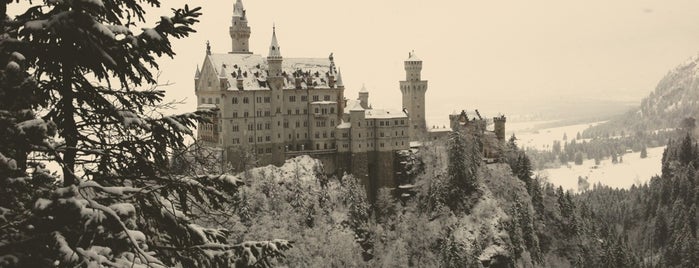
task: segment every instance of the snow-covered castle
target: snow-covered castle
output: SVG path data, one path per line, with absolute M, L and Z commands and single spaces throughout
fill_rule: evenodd
M 412 52 L 404 63 L 406 74 L 405 81 L 400 81 L 403 110 L 374 109 L 369 103 L 369 93 L 363 86 L 357 99 L 345 98 L 342 76 L 336 67 L 332 53 L 328 58 L 284 58 L 274 29 L 266 58 L 249 50 L 250 27 L 241 0 L 236 1 L 229 31 L 233 47 L 229 53 L 213 53 L 208 45 L 201 70 L 197 67 L 194 82 L 199 109 L 218 108 L 218 114 L 212 118 L 211 123 L 198 126 L 198 138 L 209 146 L 221 149 L 224 159 L 238 169 L 244 169 L 253 158 L 257 165 L 275 164 L 280 166 L 288 158 L 306 154 L 322 160 L 327 174 L 351 173 L 362 179 L 369 189 L 377 189 L 381 187 L 394 187 L 395 155 L 397 151 L 410 149 L 410 142 L 427 138 L 425 115 L 425 93 L 427 89 L 427 81 L 421 79 L 422 61 Z

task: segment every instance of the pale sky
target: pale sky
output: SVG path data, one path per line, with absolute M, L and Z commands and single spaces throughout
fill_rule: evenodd
M 404 79 L 403 63 L 412 49 L 423 61 L 423 78 L 429 81 L 426 107 L 429 118 L 446 118 L 446 114 L 456 110 L 478 108 L 484 114 L 492 115 L 511 111 L 521 103 L 572 100 L 577 98 L 610 99 L 639 101 L 650 92 L 667 72 L 699 51 L 699 0 L 593 0 L 471 1 L 363 0 L 341 1 L 317 0 L 243 0 L 251 29 L 250 50 L 266 57 L 274 22 L 283 57 L 326 57 L 333 51 L 336 63 L 341 70 L 348 97 L 354 98 L 364 82 L 370 93 L 370 102 L 376 108 L 401 108 L 398 80 Z M 161 66 L 161 80 L 176 83 L 167 88 L 167 99 L 188 99 L 181 111 L 195 110 L 193 77 L 197 64 L 201 65 L 205 55 L 205 41 L 210 40 L 213 52 L 224 53 L 232 50 L 228 30 L 235 0 L 199 1 L 176 0 L 163 2 L 164 9 L 152 11 L 149 16 L 156 18 L 185 3 L 203 7 L 201 21 L 195 28 L 199 31 L 187 39 L 174 42 L 174 49 L 178 54 L 174 60 L 163 60 Z

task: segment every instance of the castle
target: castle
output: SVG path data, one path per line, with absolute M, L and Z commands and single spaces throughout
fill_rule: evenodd
M 286 159 L 305 154 L 321 160 L 327 174 L 350 173 L 361 179 L 368 189 L 377 189 L 381 187 L 395 187 L 396 152 L 410 148 L 410 142 L 428 138 L 425 116 L 425 93 L 427 89 L 427 81 L 421 79 L 422 62 L 412 51 L 404 63 L 406 79 L 399 82 L 404 110 L 375 109 L 369 103 L 369 93 L 363 86 L 357 99 L 347 99 L 344 94 L 345 86 L 332 54 L 327 58 L 291 58 L 283 57 L 274 27 L 267 57 L 252 53 L 249 49 L 250 28 L 241 0 L 236 0 L 229 33 L 232 41 L 232 50 L 227 53 L 213 53 L 208 43 L 202 68 L 197 67 L 194 79 L 194 87 L 199 110 L 217 108 L 217 114 L 211 117 L 211 123 L 198 125 L 198 139 L 208 146 L 221 149 L 224 161 L 232 164 L 235 169 L 242 170 L 252 165 L 283 164 Z

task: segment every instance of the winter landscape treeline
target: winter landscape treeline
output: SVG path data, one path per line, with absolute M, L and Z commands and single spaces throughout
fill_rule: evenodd
M 699 201 L 698 149 L 694 125 L 668 125 L 668 132 L 633 135 L 631 139 L 603 139 L 561 144 L 549 159 L 588 157 L 606 157 L 625 149 L 641 150 L 653 141 L 669 141 L 662 160 L 662 174 L 627 190 L 595 185 L 593 189 L 576 195 L 533 175 L 537 162 L 512 139 L 502 146 L 500 159 L 494 163 L 485 163 L 478 135 L 466 129 L 401 156 L 405 161 L 401 187 L 381 190 L 376 201 L 369 203 L 365 187 L 351 175 L 327 177 L 320 162 L 307 156 L 290 159 L 282 166 L 255 167 L 253 159 L 244 173 L 232 174 L 215 150 L 184 142 L 197 122 L 206 122 L 214 110 L 163 116 L 163 91 L 157 87 L 157 58 L 176 55 L 169 40 L 189 36 L 201 15 L 200 9 L 186 6 L 160 18 L 152 28 L 135 29 L 135 22 L 145 23 L 143 5 L 160 6 L 157 0 L 129 1 L 46 1 L 11 18 L 6 11 L 12 1 L 0 3 L 2 12 L 0 47 L 0 267 L 405 267 L 692 267 L 698 260 L 696 205 Z

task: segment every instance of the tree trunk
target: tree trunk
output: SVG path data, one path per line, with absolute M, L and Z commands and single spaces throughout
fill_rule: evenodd
M 66 149 L 63 158 L 63 169 L 64 186 L 68 186 L 78 183 L 74 173 L 77 141 L 78 132 L 74 116 L 75 110 L 73 104 L 74 94 L 73 96 L 72 81 L 72 77 L 71 73 L 72 69 L 69 65 L 64 63 L 62 67 L 62 82 L 63 84 L 60 90 L 62 95 L 61 104 L 63 112 L 63 128 L 62 135 L 66 142 Z

